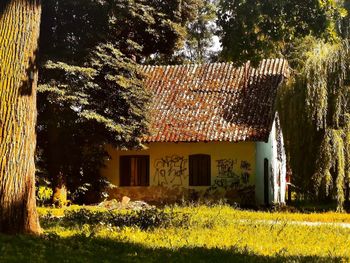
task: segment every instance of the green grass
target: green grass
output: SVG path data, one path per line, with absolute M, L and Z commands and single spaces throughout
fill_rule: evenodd
M 0 235 L 0 262 L 145 262 L 291 262 L 348 262 L 350 258 L 350 229 L 326 225 L 320 226 L 309 226 L 289 224 L 288 220 L 297 221 L 301 219 L 326 222 L 333 220 L 337 222 L 350 222 L 348 215 L 331 213 L 319 214 L 302 214 L 258 212 L 237 210 L 227 206 L 216 206 L 212 207 L 200 206 L 192 207 L 168 207 L 163 209 L 166 213 L 186 218 L 185 224 L 153 228 L 149 230 L 142 230 L 136 227 L 115 227 L 98 224 L 63 224 L 60 220 L 53 224 L 45 224 L 45 234 L 41 237 L 18 236 L 14 237 Z M 265 224 L 260 221 L 265 219 L 277 220 L 278 224 Z M 39 213 L 43 216 L 51 210 L 41 208 Z M 51 211 L 57 215 L 63 215 L 63 210 L 57 209 Z M 102 209 L 89 207 L 94 213 Z M 69 210 L 76 210 L 80 207 L 73 207 Z
M 238 219 L 259 220 L 267 220 L 290 221 L 324 222 L 333 223 L 350 223 L 350 213 L 338 213 L 331 211 L 320 213 L 312 212 L 306 213 L 284 212 L 270 212 L 256 211 L 233 209 L 232 207 L 225 205 L 218 205 L 210 207 L 204 205 L 200 206 L 179 206 L 165 207 L 164 210 L 169 211 L 171 210 L 176 212 L 190 214 L 192 218 L 200 217 L 207 218 L 213 218 L 219 216 L 226 218 L 240 220 Z M 107 211 L 107 209 L 93 206 L 72 206 L 64 209 L 39 207 L 38 210 L 40 215 L 46 215 L 48 212 L 55 216 L 63 216 L 65 211 L 75 211 L 84 208 L 93 211 Z M 125 211 L 116 211 L 120 213 L 126 212 Z

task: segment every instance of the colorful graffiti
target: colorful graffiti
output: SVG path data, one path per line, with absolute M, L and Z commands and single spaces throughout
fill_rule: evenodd
M 154 164 L 155 170 L 154 181 L 157 185 L 162 186 L 169 186 L 174 187 L 179 186 L 183 186 L 186 179 L 187 179 L 188 175 L 187 173 L 188 169 L 187 167 L 188 161 L 185 157 L 176 155 L 171 156 L 166 156 L 160 159 L 156 160 Z

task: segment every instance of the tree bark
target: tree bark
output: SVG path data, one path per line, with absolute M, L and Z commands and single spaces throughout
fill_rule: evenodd
M 36 234 L 40 232 L 40 227 L 36 210 L 35 187 L 35 167 L 34 158 L 36 142 L 35 126 L 37 114 L 36 107 L 36 94 L 37 76 L 36 57 L 39 32 L 41 11 L 40 0 L 1 0 L 0 7 L 0 232 L 9 234 L 26 233 Z

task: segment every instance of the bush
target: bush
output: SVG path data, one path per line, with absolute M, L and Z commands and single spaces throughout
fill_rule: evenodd
M 49 187 L 45 186 L 39 186 L 37 189 L 37 202 L 39 206 L 43 206 L 49 204 L 51 202 L 51 198 L 53 194 L 53 190 Z
M 112 227 L 117 227 L 121 228 L 126 227 L 136 227 L 142 230 L 147 230 L 157 228 L 166 228 L 172 226 L 180 226 L 186 224 L 188 220 L 188 217 L 173 212 L 167 213 L 161 210 L 155 208 L 145 209 L 146 210 L 133 211 L 125 213 L 117 213 L 108 211 L 104 212 L 100 211 L 93 211 L 85 209 L 75 210 L 66 210 L 63 217 L 54 217 L 50 215 L 47 215 L 41 218 L 41 223 L 44 227 L 51 226 L 55 224 L 62 225 L 66 227 L 73 227 L 77 226 L 81 228 L 87 225 L 94 226 L 98 226 L 102 225 Z

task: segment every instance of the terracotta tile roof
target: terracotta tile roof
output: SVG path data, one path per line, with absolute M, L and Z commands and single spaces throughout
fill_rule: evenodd
M 241 67 L 234 67 L 232 63 L 197 64 L 172 66 L 144 66 L 143 70 L 146 75 L 145 81 L 146 87 L 150 89 L 153 94 L 153 98 L 150 109 L 151 116 L 150 125 L 150 135 L 144 138 L 144 142 L 228 141 L 232 142 L 245 141 L 267 141 L 271 129 L 275 111 L 274 104 L 278 87 L 286 76 L 288 78 L 288 63 L 282 59 L 274 59 L 270 60 L 263 60 L 257 68 L 253 68 L 249 62 Z

